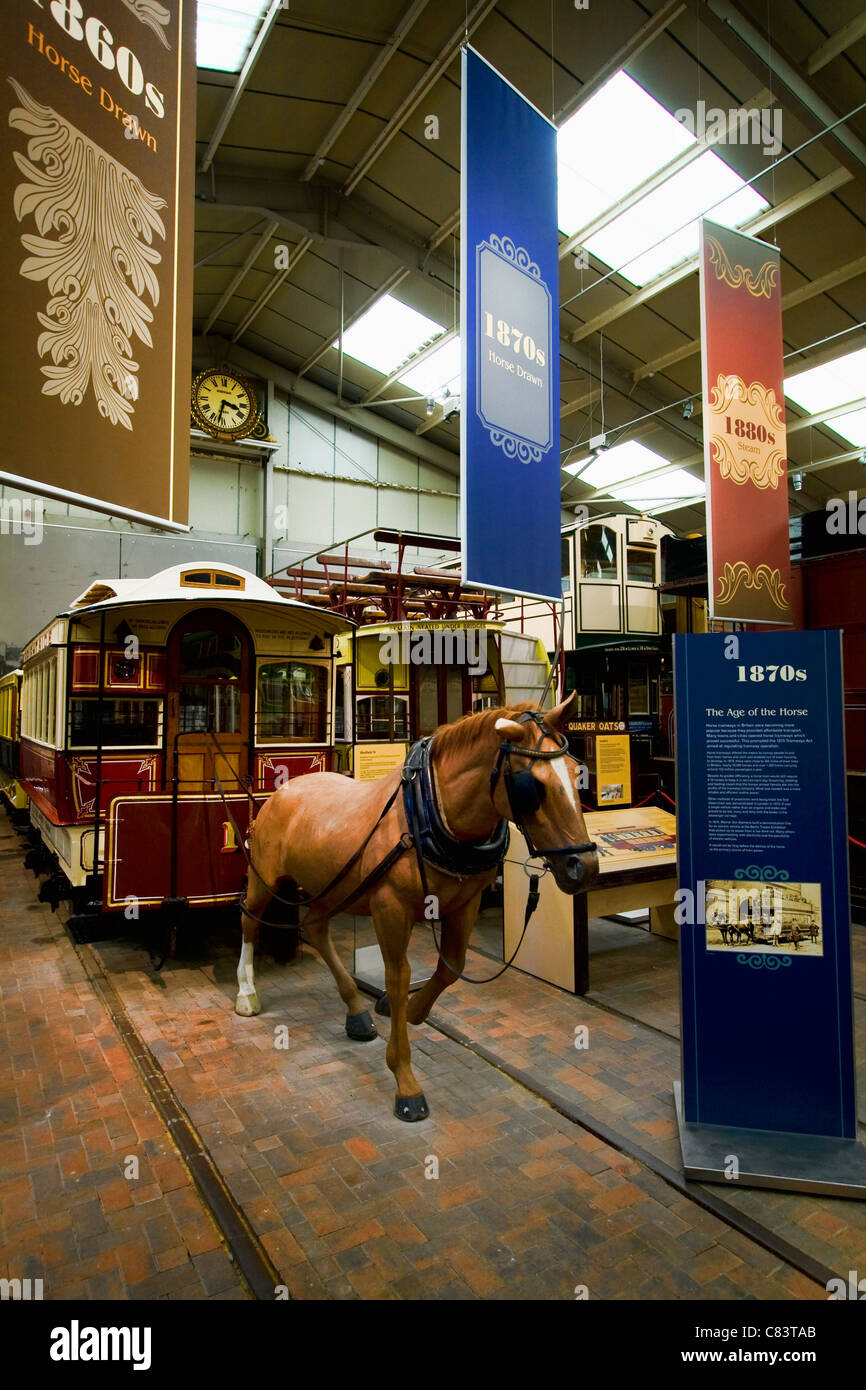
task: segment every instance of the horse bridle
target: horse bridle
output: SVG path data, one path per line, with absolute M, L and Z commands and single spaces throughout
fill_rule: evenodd
M 562 733 L 547 728 L 542 712 L 530 710 L 515 716 L 514 723 L 535 723 L 539 731 L 539 737 L 534 749 L 527 749 L 503 739 L 490 779 L 490 793 L 492 801 L 500 776 L 503 777 L 507 797 L 514 822 L 524 837 L 531 857 L 546 859 L 556 855 L 575 855 L 597 851 L 597 843 L 587 842 L 548 849 L 536 849 L 523 819 L 537 812 L 543 803 L 547 788 L 533 776 L 530 767 L 514 772 L 511 763 L 512 757 L 520 757 L 531 761 L 550 761 L 563 756 L 569 756 L 567 739 Z M 556 740 L 558 746 L 552 750 L 541 750 L 541 744 L 545 737 Z

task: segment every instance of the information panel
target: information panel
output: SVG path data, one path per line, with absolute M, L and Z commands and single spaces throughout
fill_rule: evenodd
M 686 1122 L 852 1139 L 856 1136 L 846 802 L 842 706 L 841 634 L 836 631 L 675 636 L 674 652 L 677 735 L 678 904 L 681 950 L 683 1112 Z
M 464 583 L 557 600 L 562 596 L 559 563 L 560 509 L 557 184 L 555 127 L 474 51 L 463 50 L 461 253 L 463 376 L 461 416 L 461 525 Z

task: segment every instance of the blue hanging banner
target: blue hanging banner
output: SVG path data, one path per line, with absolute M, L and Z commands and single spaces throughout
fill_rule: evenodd
M 463 577 L 467 584 L 550 599 L 561 600 L 557 188 L 556 128 L 472 49 L 464 48 L 462 58 L 461 300 L 463 366 L 461 413 L 461 522 Z
M 839 631 L 774 632 L 675 636 L 674 651 L 677 745 L 677 796 L 682 1024 L 681 1138 L 702 1125 L 787 1133 L 783 1169 L 796 1149 L 790 1136 L 824 1136 L 853 1141 L 857 1133 L 854 1058 L 841 639 Z M 802 1175 L 815 1174 L 814 1151 L 802 1159 Z

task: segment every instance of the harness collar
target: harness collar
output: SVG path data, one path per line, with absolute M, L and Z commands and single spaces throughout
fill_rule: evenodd
M 463 878 L 486 872 L 497 867 L 507 851 L 510 834 L 507 820 L 498 821 L 491 837 L 485 841 L 470 841 L 458 839 L 447 827 L 441 814 L 432 765 L 431 751 L 432 737 L 428 736 L 413 744 L 405 760 L 401 776 L 407 822 L 423 857 L 441 872 L 452 877 Z

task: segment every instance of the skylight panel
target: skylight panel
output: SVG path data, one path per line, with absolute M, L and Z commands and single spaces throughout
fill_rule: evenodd
M 559 203 L 559 227 L 567 236 L 577 232 L 697 141 L 693 134 L 622 70 L 616 74 L 559 129 L 557 138 Z
M 413 309 L 391 295 L 384 295 L 343 333 L 343 351 L 362 363 L 384 373 L 389 373 L 422 347 L 445 331 L 444 326 Z
M 819 413 L 861 398 L 866 392 L 866 347 L 797 374 L 785 380 L 785 396 L 810 414 Z M 858 448 L 866 443 L 866 410 L 861 409 L 827 420 L 827 427 Z
M 198 67 L 229 72 L 239 72 L 243 64 L 269 5 L 266 0 L 197 0 L 196 61 Z
M 799 406 L 811 414 L 860 398 L 866 391 L 866 348 L 865 348 L 796 374 L 785 381 L 785 394 Z
M 439 399 L 445 396 L 446 389 L 451 395 L 459 393 L 461 370 L 461 342 L 459 338 L 453 338 L 429 354 L 422 362 L 411 368 L 399 379 L 401 383 L 424 396 Z
M 717 222 L 732 228 L 740 226 L 770 204 L 714 152 L 709 150 L 650 193 L 585 242 L 586 250 L 639 286 L 696 253 L 699 245 L 699 217 L 706 212 Z
M 636 440 L 630 440 L 603 452 L 587 466 L 585 460 L 565 467 L 564 471 L 579 475 L 580 481 L 597 489 L 608 488 L 613 484 L 668 466 L 670 461 Z
M 668 473 L 643 480 L 638 480 L 621 488 L 613 487 L 609 489 L 611 496 L 636 510 L 650 512 L 677 504 L 700 500 L 705 494 L 705 483 L 683 469 L 675 469 Z

